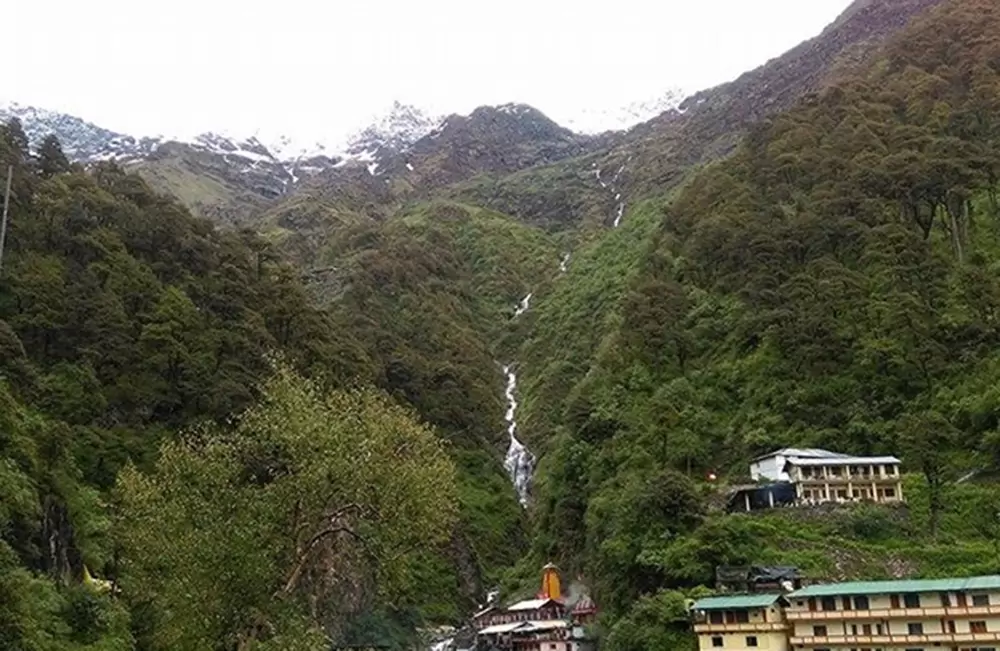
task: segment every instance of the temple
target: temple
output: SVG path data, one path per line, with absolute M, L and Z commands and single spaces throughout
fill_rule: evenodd
M 505 607 L 492 606 L 474 615 L 473 620 L 476 631 L 476 646 L 479 651 L 501 650 L 508 651 L 591 651 L 594 647 L 593 640 L 586 629 L 596 618 L 597 608 L 590 596 L 582 593 L 571 599 L 563 595 L 558 569 L 551 563 L 542 568 L 541 588 L 534 599 L 522 600 Z

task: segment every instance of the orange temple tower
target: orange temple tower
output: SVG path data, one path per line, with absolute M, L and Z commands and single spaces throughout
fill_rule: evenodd
M 557 568 L 554 564 L 550 563 L 543 567 L 542 585 L 538 597 L 542 599 L 550 599 L 560 601 L 562 598 L 560 581 Z

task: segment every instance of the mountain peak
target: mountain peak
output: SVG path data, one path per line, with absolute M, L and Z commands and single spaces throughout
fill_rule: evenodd
M 441 118 L 429 114 L 418 107 L 395 100 L 388 112 L 375 116 L 371 124 L 348 139 L 345 149 L 346 154 L 350 156 L 358 156 L 368 152 L 373 153 L 386 149 L 399 151 L 411 145 L 435 129 L 441 122 Z

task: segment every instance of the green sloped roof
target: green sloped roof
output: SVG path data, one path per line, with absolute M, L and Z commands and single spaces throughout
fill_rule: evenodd
M 920 580 L 877 581 L 850 582 L 809 586 L 789 594 L 790 598 L 869 594 L 915 593 L 953 591 L 1000 590 L 1000 575 L 978 577 Z
M 755 608 L 768 607 L 777 601 L 782 596 L 778 594 L 753 594 L 751 595 L 740 595 L 709 597 L 698 600 L 690 607 L 694 610 L 709 610 L 732 609 Z

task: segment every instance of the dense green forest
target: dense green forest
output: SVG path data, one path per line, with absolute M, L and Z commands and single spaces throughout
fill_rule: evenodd
M 85 171 L 68 162 L 53 138 L 31 153 L 20 125 L 14 121 L 0 131 L 0 162 L 14 166 L 9 232 L 0 281 L 0 464 L 3 488 L 0 506 L 0 648 L 9 649 L 143 648 L 200 649 L 211 638 L 224 648 L 286 648 L 316 638 L 400 643 L 424 617 L 454 619 L 478 596 L 483 572 L 496 572 L 525 542 L 520 514 L 494 451 L 456 422 L 449 437 L 418 422 L 450 420 L 397 384 L 348 312 L 316 308 L 296 271 L 280 261 L 270 245 L 252 233 L 217 230 L 110 163 Z M 280 537 L 300 519 L 304 537 L 330 509 L 343 509 L 344 532 L 365 544 L 349 546 L 342 533 L 313 551 L 307 540 Z M 289 494 L 329 491 L 330 503 L 297 504 Z M 333 471 L 332 457 L 350 460 L 352 475 Z M 507 496 L 507 525 L 499 525 L 487 514 L 499 514 Z M 309 573 L 308 582 L 286 577 L 294 569 Z M 210 522 L 221 530 L 184 528 Z M 399 403 L 412 405 L 424 413 L 400 411 Z M 375 392 L 380 388 L 400 397 L 394 401 Z M 394 454 L 415 467 L 393 465 Z M 420 582 L 421 599 L 413 599 L 412 586 Z M 330 583 L 323 570 L 350 586 Z M 407 364 L 386 364 L 405 375 Z M 470 470 L 456 478 L 454 463 Z M 463 584 L 457 566 L 473 577 Z M 318 615 L 314 600 L 327 599 Z
M 589 260 L 619 260 L 612 275 L 610 265 L 538 301 L 535 332 L 524 353 L 548 365 L 532 372 L 537 391 L 526 403 L 535 433 L 550 450 L 540 469 L 534 543 L 537 558 L 556 557 L 590 577 L 604 610 L 607 641 L 613 649 L 682 645 L 683 596 L 711 582 L 718 563 L 792 563 L 823 579 L 999 571 L 993 483 L 998 457 L 998 384 L 1000 223 L 996 197 L 1000 116 L 1000 10 L 995 3 L 972 0 L 947 3 L 922 18 L 891 44 L 871 69 L 801 101 L 795 108 L 756 126 L 733 156 L 691 175 L 679 193 L 631 211 L 629 221 L 653 223 L 626 264 L 618 233 L 588 250 Z M 703 479 L 712 471 L 734 484 L 746 478 L 748 458 L 784 445 L 827 447 L 854 453 L 893 453 L 902 457 L 913 484 L 907 511 L 869 509 L 812 519 L 806 512 L 749 518 L 719 514 L 718 488 Z M 599 321 L 589 320 L 597 295 L 612 305 Z M 567 336 L 583 323 L 592 327 L 585 338 Z M 955 483 L 974 470 L 985 482 Z
M 604 228 L 605 201 L 586 157 L 497 177 L 480 176 L 403 206 L 339 221 L 319 248 L 325 274 L 308 282 L 280 257 L 275 241 L 251 232 L 215 228 L 109 162 L 86 170 L 68 162 L 53 138 L 32 149 L 16 121 L 0 129 L 0 164 L 15 166 L 10 225 L 0 276 L 0 648 L 30 651 L 97 649 L 321 649 L 333 642 L 413 646 L 417 627 L 461 623 L 495 584 L 506 598 L 533 593 L 539 567 L 550 560 L 587 585 L 602 610 L 597 633 L 611 651 L 693 648 L 685 604 L 710 586 L 718 563 L 794 564 L 813 577 L 831 579 L 1000 572 L 1000 522 L 996 515 L 1000 437 L 1000 7 L 988 0 L 948 0 L 919 18 L 864 68 L 757 125 L 727 159 L 686 171 L 684 184 L 633 197 L 620 228 Z M 786 444 L 898 455 L 904 460 L 907 506 L 783 510 L 749 516 L 724 513 L 725 486 L 746 481 L 748 459 Z M 500 463 L 506 446 L 502 365 L 513 362 L 520 377 L 519 435 L 540 457 L 530 508 L 521 508 Z M 531 291 L 532 309 L 514 320 L 515 305 Z

